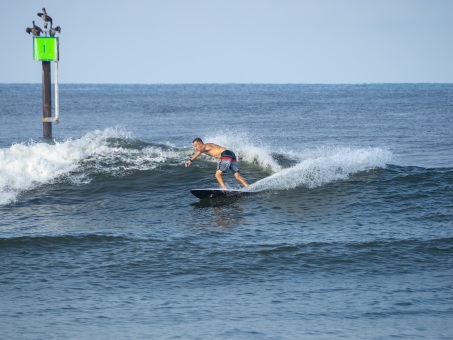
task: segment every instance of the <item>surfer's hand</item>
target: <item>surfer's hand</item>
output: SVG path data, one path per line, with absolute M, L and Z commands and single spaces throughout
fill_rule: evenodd
M 185 163 L 185 167 L 187 167 L 191 165 L 192 161 L 191 160 L 187 160 Z

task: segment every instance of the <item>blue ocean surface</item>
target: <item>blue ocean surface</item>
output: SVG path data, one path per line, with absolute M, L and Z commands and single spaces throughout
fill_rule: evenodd
M 410 339 L 453 339 L 453 84 L 270 85 L 248 84 L 192 84 L 158 85 L 60 84 L 60 124 L 53 124 L 53 139 L 42 139 L 42 93 L 40 84 L 0 84 L 0 337 L 6 339 Z M 191 141 L 196 137 L 227 147 L 237 154 L 242 175 L 259 194 L 237 198 L 199 200 L 190 194 L 190 189 L 219 187 L 215 178 L 216 160 L 202 155 L 187 169 L 183 164 L 194 152 Z M 223 175 L 228 188 L 237 189 L 241 187 L 231 174 Z

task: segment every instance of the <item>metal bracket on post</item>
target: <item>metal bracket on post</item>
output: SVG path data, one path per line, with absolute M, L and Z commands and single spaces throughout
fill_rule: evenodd
M 58 78 L 58 60 L 55 60 L 54 65 L 55 63 L 55 116 L 53 117 L 43 117 L 42 121 L 45 122 L 54 122 L 59 123 L 59 97 Z

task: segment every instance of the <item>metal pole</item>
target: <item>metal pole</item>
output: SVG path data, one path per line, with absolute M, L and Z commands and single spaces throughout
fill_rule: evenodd
M 55 67 L 55 122 L 59 123 L 59 96 L 58 77 L 58 61 L 56 60 L 54 61 Z
M 50 61 L 42 61 L 42 81 L 43 103 L 43 137 L 48 139 L 52 138 L 52 122 L 45 122 L 45 119 L 52 116 L 51 93 L 51 72 Z

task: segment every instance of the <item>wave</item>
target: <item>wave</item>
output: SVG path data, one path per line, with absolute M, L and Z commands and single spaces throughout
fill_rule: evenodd
M 118 235 L 87 234 L 67 235 L 51 235 L 29 236 L 25 236 L 6 238 L 0 238 L 0 249 L 9 248 L 18 248 L 43 247 L 47 248 L 54 247 L 82 246 L 86 248 L 91 247 L 95 248 L 100 246 L 102 244 L 107 243 L 122 244 L 130 241 L 127 237 Z
M 94 174 L 106 173 L 118 176 L 133 171 L 151 170 L 173 158 L 181 158 L 180 152 L 174 151 L 172 147 L 167 145 L 151 145 L 133 139 L 129 133 L 118 128 L 109 128 L 101 131 L 97 130 L 86 134 L 79 139 L 72 139 L 50 143 L 34 142 L 13 145 L 7 149 L 0 150 L 0 206 L 16 202 L 21 193 L 32 190 L 44 184 L 52 184 L 64 180 L 69 180 L 73 185 L 87 184 L 91 181 Z
M 156 269 L 155 264 L 174 274 L 187 272 L 188 267 L 191 271 L 224 273 L 228 271 L 232 274 L 249 271 L 253 272 L 260 271 L 264 273 L 270 268 L 279 268 L 285 271 L 293 269 L 297 271 L 304 270 L 338 271 L 370 271 L 369 263 L 373 264 L 372 271 L 405 273 L 427 271 L 433 268 L 433 263 L 448 264 L 453 246 L 453 238 L 447 237 L 420 239 L 413 238 L 405 239 L 384 239 L 356 241 L 312 242 L 301 242 L 295 239 L 293 243 L 283 242 L 261 242 L 230 248 L 205 247 L 201 244 L 189 242 L 187 238 L 170 239 L 166 238 L 139 238 L 121 235 L 79 234 L 77 235 L 60 235 L 24 236 L 8 238 L 0 238 L 0 249 L 12 254 L 19 254 L 26 262 L 31 248 L 34 255 L 29 258 L 36 258 L 36 254 L 43 252 L 48 255 L 50 251 L 56 251 L 61 259 L 69 256 L 72 261 L 75 248 L 88 257 L 94 254 L 108 257 L 107 264 L 112 259 L 111 254 L 117 254 L 122 260 L 116 263 L 117 270 L 129 272 L 131 264 L 145 270 Z M 149 256 L 142 260 L 137 261 L 137 252 L 142 254 L 145 248 L 149 250 Z M 199 262 L 200 253 L 210 261 Z M 185 259 L 184 267 L 180 265 L 181 257 Z M 224 265 L 227 257 L 229 266 Z M 25 256 L 21 249 L 27 249 Z M 129 250 L 124 252 L 126 246 Z
M 319 148 L 315 150 L 307 150 L 296 156 L 293 152 L 286 153 L 288 158 L 297 159 L 296 164 L 288 168 L 283 169 L 251 185 L 251 189 L 258 190 L 282 190 L 293 189 L 298 187 L 315 188 L 335 181 L 348 179 L 353 174 L 378 168 L 383 168 L 392 160 L 392 152 L 381 148 L 363 148 L 355 149 L 347 147 L 332 147 L 330 148 Z
M 12 145 L 10 148 L 0 150 L 0 205 L 15 203 L 22 193 L 33 190 L 41 186 L 67 181 L 72 185 L 87 185 L 99 175 L 116 176 L 123 176 L 133 172 L 154 171 L 182 166 L 185 159 L 193 153 L 192 148 L 178 147 L 168 144 L 150 144 L 134 138 L 130 133 L 119 128 L 91 131 L 78 139 L 56 140 L 51 143 L 33 142 Z M 225 135 L 211 136 L 208 141 L 223 145 L 235 151 L 243 167 L 255 170 L 259 177 L 268 176 L 250 185 L 251 190 L 279 190 L 300 187 L 314 188 L 334 181 L 346 179 L 354 173 L 387 166 L 392 157 L 391 151 L 379 148 L 367 148 L 327 147 L 310 150 L 273 150 L 267 145 L 246 135 L 236 134 L 233 139 Z M 217 161 L 208 157 L 202 157 L 196 166 L 212 166 L 206 163 Z M 180 180 L 190 180 L 190 177 L 184 176 Z
M 226 145 L 235 151 L 240 161 L 255 164 L 270 171 L 272 174 L 250 185 L 249 190 L 282 190 L 293 189 L 298 187 L 315 188 L 335 181 L 348 179 L 353 174 L 378 168 L 384 168 L 393 159 L 393 155 L 388 149 L 378 148 L 325 147 L 303 150 L 278 150 L 274 152 L 269 146 L 246 135 L 240 133 L 235 135 L 234 139 L 226 135 L 209 136 L 209 140 L 220 145 Z

